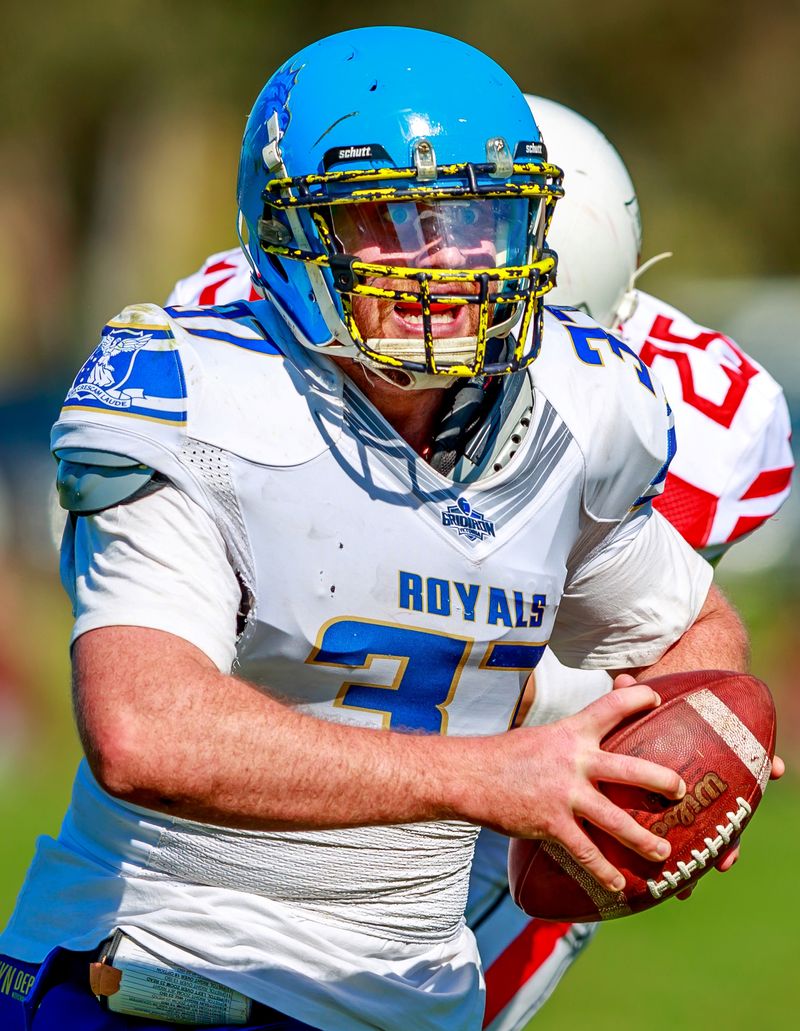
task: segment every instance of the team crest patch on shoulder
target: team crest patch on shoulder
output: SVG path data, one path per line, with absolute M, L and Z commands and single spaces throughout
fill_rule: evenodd
M 469 542 L 481 541 L 490 536 L 495 537 L 495 526 L 493 522 L 485 518 L 483 514 L 473 509 L 464 497 L 458 498 L 455 503 L 448 506 L 442 514 L 442 524 L 446 527 L 451 527 L 455 529 L 459 536 L 464 536 Z
M 80 370 L 65 400 L 64 409 L 85 408 L 105 410 L 176 424 L 186 422 L 186 391 L 182 365 L 171 330 L 165 325 L 143 326 L 140 322 L 129 326 L 111 323 L 105 327 L 101 342 Z

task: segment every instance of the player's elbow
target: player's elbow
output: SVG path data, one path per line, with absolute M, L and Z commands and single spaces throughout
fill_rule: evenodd
M 148 771 L 154 767 L 148 753 L 147 735 L 134 714 L 117 712 L 113 720 L 107 720 L 82 713 L 78 717 L 81 740 L 92 772 L 99 785 L 108 793 L 123 800 L 132 802 L 141 797 L 151 786 Z
M 143 717 L 134 706 L 121 703 L 119 697 L 111 698 L 108 692 L 91 690 L 91 684 L 77 682 L 74 697 L 75 714 L 80 738 L 88 763 L 97 782 L 109 794 L 126 801 L 135 801 L 152 787 L 153 774 L 157 769 L 158 726 Z
M 180 643 L 174 644 L 168 635 L 160 635 L 154 642 L 152 632 L 140 628 L 110 627 L 87 632 L 77 639 L 73 647 L 73 700 L 80 738 L 91 769 L 100 786 L 110 794 L 123 800 L 144 805 L 186 790 L 187 770 L 192 767 L 193 750 L 191 736 L 176 714 L 176 686 L 203 672 L 194 659 L 186 659 Z

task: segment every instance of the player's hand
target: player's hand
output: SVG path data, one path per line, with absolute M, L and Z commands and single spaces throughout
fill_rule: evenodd
M 598 782 L 613 782 L 637 786 L 678 801 L 685 793 L 686 787 L 677 772 L 640 758 L 607 752 L 600 748 L 600 741 L 629 715 L 658 706 L 660 698 L 649 686 L 633 684 L 608 693 L 569 718 L 545 726 L 517 729 L 496 740 L 502 768 L 484 782 L 491 793 L 485 804 L 491 818 L 479 820 L 510 836 L 555 839 L 603 886 L 614 892 L 624 888 L 624 877 L 586 833 L 581 821 L 588 821 L 649 860 L 663 861 L 670 854 L 670 843 L 646 829 L 598 790 Z
M 726 852 L 725 856 L 714 865 L 718 871 L 723 873 L 728 871 L 733 867 L 740 857 L 740 846 L 737 842 L 733 848 Z M 772 769 L 770 775 L 770 780 L 778 780 L 785 774 L 785 764 L 780 756 L 775 755 L 773 759 Z M 676 894 L 676 898 L 680 900 L 685 900 L 690 897 L 696 885 L 693 885 Z

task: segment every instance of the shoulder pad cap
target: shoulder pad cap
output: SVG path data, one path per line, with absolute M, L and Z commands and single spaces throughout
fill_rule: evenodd
M 112 418 L 125 417 L 148 421 L 173 429 L 183 429 L 187 420 L 187 387 L 182 360 L 168 315 L 155 304 L 129 305 L 103 327 L 100 342 L 80 370 L 67 394 L 61 415 L 76 419 L 91 417 Z
M 594 520 L 617 520 L 661 490 L 674 449 L 674 432 L 671 413 L 660 382 L 625 342 L 581 312 L 563 307 L 546 307 L 542 351 L 530 369 L 535 389 L 546 397 L 569 428 L 583 456 L 585 468 L 584 507 Z
M 152 481 L 156 471 L 150 467 L 136 463 L 122 455 L 96 450 L 63 449 L 55 454 L 58 460 L 57 486 L 61 507 L 70 512 L 82 515 L 101 511 L 129 499 Z
M 327 450 L 342 431 L 342 377 L 338 369 L 317 368 L 306 348 L 296 341 L 270 301 L 240 302 L 216 308 L 160 308 L 154 304 L 131 305 L 105 326 L 101 342 L 79 372 L 51 434 L 51 449 L 95 449 L 128 456 L 131 462 L 151 467 L 184 488 L 182 453 L 190 441 L 199 441 L 248 461 L 280 466 L 307 462 Z

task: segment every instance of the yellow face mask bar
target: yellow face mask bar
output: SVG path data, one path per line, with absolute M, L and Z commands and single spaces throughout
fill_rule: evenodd
M 538 354 L 542 317 L 541 298 L 553 287 L 557 256 L 543 247 L 557 200 L 563 195 L 560 168 L 545 162 L 513 164 L 508 170 L 512 176 L 536 176 L 540 182 L 477 181 L 495 170 L 493 164 L 453 164 L 436 168 L 437 186 L 420 184 L 420 168 L 354 169 L 293 178 L 283 177 L 268 180 L 262 195 L 266 212 L 258 224 L 260 246 L 268 254 L 329 270 L 342 305 L 344 325 L 358 349 L 372 361 L 381 365 L 437 375 L 466 377 L 512 373 L 528 366 Z M 335 205 L 409 201 L 472 199 L 531 198 L 542 202 L 529 210 L 528 261 L 522 264 L 476 269 L 424 268 L 366 262 L 341 252 L 322 211 Z M 380 339 L 365 341 L 353 315 L 352 295 L 420 304 L 422 320 L 422 355 L 418 339 L 387 341 L 385 350 Z M 475 304 L 480 306 L 476 337 L 453 339 L 434 337 L 431 310 L 432 301 L 456 306 Z M 289 227 L 299 225 L 297 209 L 308 209 L 325 251 L 320 253 L 289 245 L 298 234 Z M 487 344 L 492 337 L 500 337 L 504 329 L 514 349 L 487 363 Z M 474 293 L 431 293 L 431 284 L 474 284 Z M 378 279 L 408 280 L 409 290 L 391 289 L 374 284 Z M 339 192 L 342 187 L 358 183 L 373 183 L 389 180 L 394 184 Z M 534 345 L 526 354 L 526 344 L 533 323 Z M 492 316 L 508 310 L 510 317 L 492 320 Z M 284 217 L 267 217 L 270 208 Z M 519 321 L 515 339 L 510 332 Z

